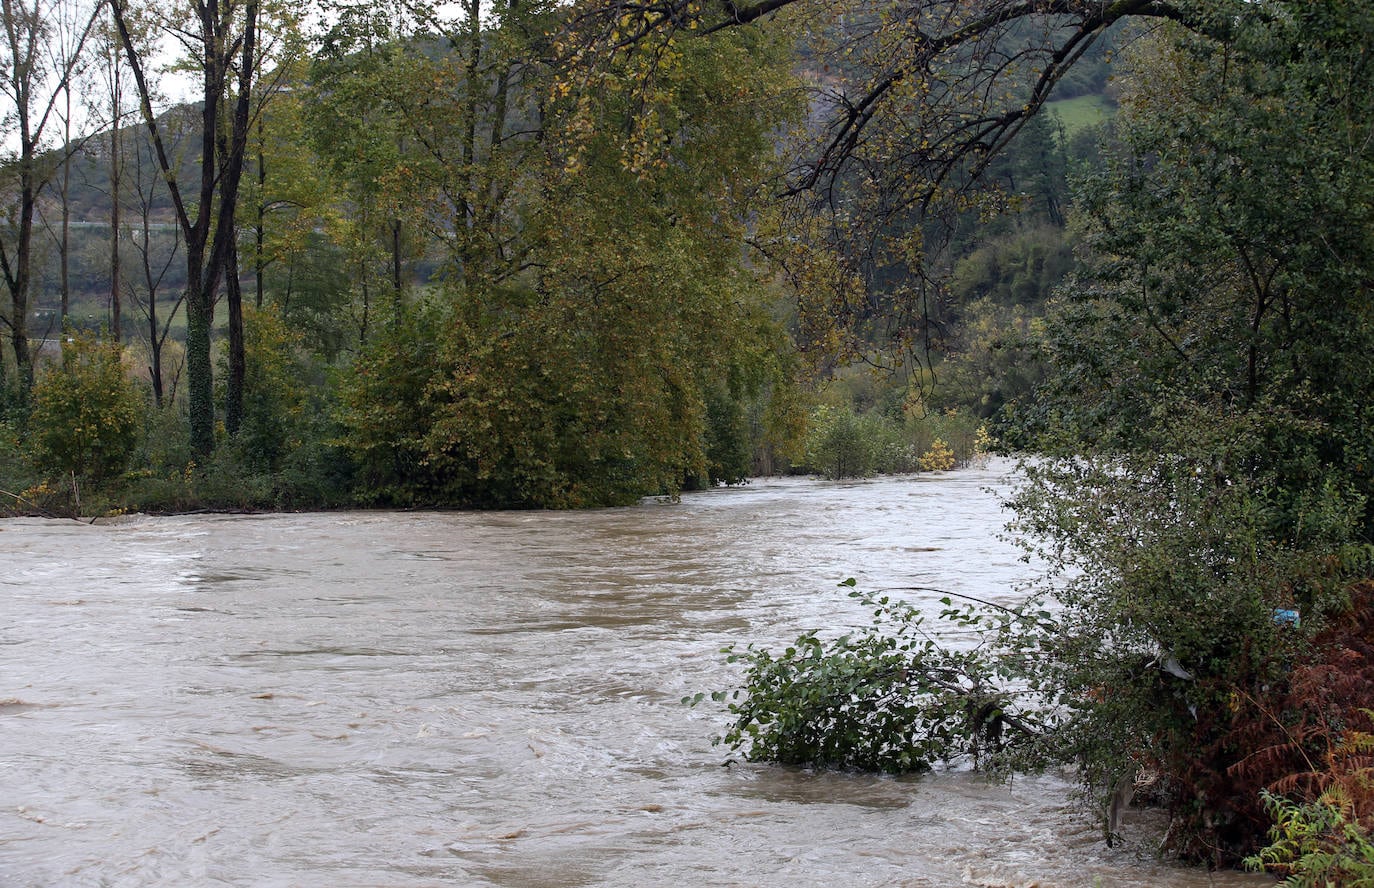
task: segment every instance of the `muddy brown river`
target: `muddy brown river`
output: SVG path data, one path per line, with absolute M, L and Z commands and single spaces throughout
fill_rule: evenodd
M 1008 463 L 977 469 L 851 484 L 778 479 L 597 512 L 390 513 L 122 518 L 108 523 L 0 520 L 0 886 L 676 886 L 1257 886 L 1270 880 L 1176 868 L 1155 858 L 1146 840 L 1107 850 L 1092 820 L 1071 801 L 1071 781 L 1053 775 L 991 785 L 962 770 L 899 779 L 745 764 L 724 767 L 725 750 L 710 743 L 726 722 L 716 706 L 682 707 L 680 697 L 738 683 L 718 649 L 731 642 L 783 643 L 805 629 L 862 625 L 865 616 L 836 584 L 851 575 L 864 587 L 929 585 L 1008 602 L 1028 569 L 998 533 L 1006 519 L 996 496 Z

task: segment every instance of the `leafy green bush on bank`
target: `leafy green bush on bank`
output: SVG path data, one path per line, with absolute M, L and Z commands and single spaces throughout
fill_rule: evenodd
M 805 442 L 805 470 L 832 479 L 866 477 L 874 475 L 950 470 L 985 456 L 991 444 L 986 428 L 976 417 L 955 411 L 925 415 L 904 414 L 898 419 L 876 411 L 858 414 L 851 407 L 822 405 L 811 415 Z

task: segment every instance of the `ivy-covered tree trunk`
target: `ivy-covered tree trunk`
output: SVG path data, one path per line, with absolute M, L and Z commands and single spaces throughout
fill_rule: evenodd
M 246 367 L 244 348 L 244 321 L 242 295 L 238 272 L 238 258 L 236 246 L 231 244 L 227 272 L 225 277 L 226 300 L 228 312 L 228 378 L 226 382 L 225 425 L 227 434 L 236 435 L 242 423 Z
M 111 5 L 141 100 L 144 121 L 186 241 L 187 366 L 190 439 L 194 452 L 203 458 L 213 451 L 215 442 L 211 333 L 217 290 L 231 264 L 231 246 L 237 236 L 235 215 L 247 146 L 250 92 L 255 74 L 259 6 L 257 0 L 249 0 L 240 7 L 232 0 L 212 0 L 195 6 L 193 26 L 199 42 L 202 90 L 198 195 L 193 207 L 185 200 L 152 103 L 153 92 L 147 79 L 141 48 L 135 43 L 124 13 L 124 0 L 116 0 Z M 232 72 L 236 72 L 235 101 L 228 123 L 228 139 L 220 140 Z
M 188 422 L 192 449 L 197 455 L 208 455 L 214 449 L 214 418 L 213 373 L 210 351 L 214 309 L 212 288 L 208 293 L 205 284 L 202 256 L 204 251 L 203 245 L 187 244 L 187 279 L 185 299 L 187 313 L 186 350 Z
M 21 161 L 20 207 L 12 258 L 9 250 L 0 245 L 0 258 L 11 299 L 11 308 L 9 320 L 10 336 L 19 384 L 26 392 L 32 388 L 34 377 L 28 321 L 31 280 L 31 248 L 36 199 L 36 191 L 32 183 L 32 157 Z

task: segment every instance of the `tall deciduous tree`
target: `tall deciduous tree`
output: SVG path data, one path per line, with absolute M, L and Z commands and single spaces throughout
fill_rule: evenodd
M 261 121 L 267 107 L 287 82 L 295 60 L 302 50 L 297 24 L 300 11 L 283 4 L 272 4 L 264 10 L 255 10 L 259 42 L 255 54 L 243 57 L 242 64 L 255 67 L 238 78 L 237 89 L 253 89 L 249 96 L 230 95 L 235 99 L 234 114 L 222 120 L 218 134 L 220 155 L 226 159 L 237 155 L 240 168 L 249 165 L 248 146 L 251 130 L 261 130 Z M 225 429 L 231 435 L 236 435 L 243 420 L 247 368 L 245 349 L 244 317 L 238 234 L 239 201 L 236 197 L 233 220 L 234 236 L 228 246 L 224 272 L 228 327 L 228 366 L 224 414 Z M 268 27 L 262 27 L 269 15 L 271 20 Z M 256 158 L 260 164 L 263 156 L 259 152 Z
M 156 405 L 160 408 L 174 401 L 177 381 L 181 373 L 181 365 L 174 366 L 170 391 L 168 385 L 168 345 L 173 323 L 185 302 L 184 288 L 164 305 L 164 283 L 175 264 L 184 262 L 181 226 L 159 223 L 154 207 L 166 199 L 167 183 L 147 143 L 125 131 L 122 140 L 134 143 L 126 170 L 135 219 L 126 242 L 134 257 L 133 274 L 118 276 L 132 302 L 143 315 L 142 330 L 148 344 L 149 356 L 148 372 Z M 162 118 L 164 141 L 175 163 L 180 164 L 184 143 L 190 139 L 184 130 L 191 122 L 184 108 Z M 123 256 L 113 260 L 122 268 Z
M 28 325 L 33 271 L 33 234 L 40 191 L 55 175 L 55 164 L 44 154 L 51 141 L 50 127 L 58 117 L 60 105 L 79 66 L 82 62 L 101 7 L 97 4 L 72 8 L 60 0 L 51 4 L 38 0 L 26 5 L 18 0 L 0 0 L 0 22 L 4 29 L 0 50 L 0 95 L 5 103 L 4 116 L 10 127 L 6 134 L 14 145 L 2 169 L 15 202 L 6 208 L 6 230 L 0 238 L 0 268 L 9 297 L 9 310 L 0 320 L 7 327 L 20 385 L 26 389 L 34 383 Z
M 312 96 L 303 113 L 313 148 L 341 187 L 343 210 L 326 220 L 331 236 L 344 250 L 359 305 L 357 313 L 358 344 L 364 344 L 371 334 L 381 292 L 391 291 L 384 305 L 393 318 L 399 308 L 408 275 L 405 268 L 404 231 L 414 222 L 413 208 L 421 196 L 418 183 L 404 173 L 405 136 L 404 117 L 410 100 L 423 100 L 410 86 L 425 81 L 410 58 L 423 52 L 416 22 L 396 5 L 342 5 L 311 65 L 310 77 Z
M 155 110 L 146 54 L 133 38 L 123 0 L 113 0 L 112 6 L 139 95 L 144 121 L 165 179 L 185 242 L 186 277 L 188 406 L 192 448 L 203 457 L 214 449 L 214 404 L 210 341 L 217 292 L 227 273 L 232 273 L 236 229 L 235 216 L 247 151 L 253 83 L 257 68 L 259 0 L 197 0 L 191 5 L 189 22 L 167 22 L 168 32 L 177 35 L 200 76 L 200 169 L 194 192 L 185 194 Z
M 458 56 L 430 69 L 432 82 L 444 86 L 402 119 L 417 154 L 406 163 L 427 196 L 424 221 L 443 244 L 449 274 L 434 306 L 410 319 L 363 356 L 348 392 L 350 445 L 361 461 L 367 488 L 382 499 L 522 505 L 584 505 L 626 501 L 650 491 L 679 489 L 687 476 L 706 478 L 706 392 L 717 384 L 738 394 L 761 375 L 772 345 L 761 283 L 745 261 L 745 236 L 773 158 L 771 136 L 793 107 L 780 43 L 757 31 L 673 46 L 667 58 L 629 51 L 588 82 L 540 64 L 543 8 L 512 6 L 488 28 L 464 19 L 443 38 Z

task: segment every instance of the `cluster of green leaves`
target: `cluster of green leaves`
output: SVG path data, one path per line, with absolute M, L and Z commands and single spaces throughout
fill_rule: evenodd
M 1145 768 L 1166 775 L 1159 791 L 1179 823 L 1173 838 L 1184 855 L 1228 862 L 1263 832 L 1263 818 L 1251 779 L 1230 768 L 1259 749 L 1235 734 L 1237 720 L 1268 723 L 1275 694 L 1285 687 L 1293 664 L 1306 657 L 1311 630 L 1344 603 L 1341 561 L 1348 548 L 1337 542 L 1301 545 L 1271 536 L 1275 513 L 1265 494 L 1232 480 L 1220 479 L 1183 454 L 1161 458 L 1150 455 L 1044 460 L 1027 468 L 1027 480 L 1012 502 L 1022 531 L 1041 542 L 1038 554 L 1055 569 L 1041 595 L 1058 615 L 1059 632 L 1039 639 L 1027 685 L 1054 703 L 1060 713 L 1053 760 L 1077 764 L 1086 789 L 1104 802 L 1123 780 Z M 1274 618 L 1279 611 L 1298 611 L 1305 624 L 1296 627 Z
M 215 450 L 197 494 L 216 503 L 247 508 L 268 507 L 282 509 L 339 505 L 349 499 L 353 468 L 345 453 L 332 441 L 340 433 L 334 416 L 332 376 L 317 355 L 306 348 L 302 330 L 288 325 L 277 308 L 271 304 L 262 310 L 245 310 L 245 391 L 243 419 L 239 431 Z
M 832 479 L 924 471 L 949 470 L 985 456 L 990 444 L 986 429 L 976 417 L 962 412 L 923 413 L 918 405 L 910 409 L 896 411 L 897 415 L 877 409 L 859 413 L 849 404 L 822 404 L 811 415 L 808 426 L 804 461 L 795 466 Z
M 340 8 L 311 64 L 285 64 L 279 73 L 290 86 L 263 108 L 252 136 L 256 156 L 240 206 L 240 254 L 254 260 L 259 307 L 245 316 L 243 398 L 234 423 L 193 454 L 178 426 L 186 380 L 174 376 L 167 410 L 136 422 L 135 471 L 100 470 L 113 501 L 139 508 L 328 506 L 351 501 L 369 505 L 592 506 L 746 478 L 758 450 L 776 454 L 792 448 L 801 423 L 786 334 L 769 309 L 779 294 L 770 269 L 744 246 L 769 215 L 764 184 L 778 165 L 774 138 L 803 111 L 788 66 L 789 32 L 749 30 L 644 49 L 627 43 L 594 64 L 569 63 L 567 48 L 550 45 L 576 11 L 533 0 L 500 6 Z M 170 347 L 165 370 L 177 372 Z
M 744 754 L 746 760 L 900 773 L 926 771 L 937 762 L 1001 751 L 1009 723 L 1022 737 L 1033 733 L 1004 688 L 1009 675 L 984 650 L 957 650 L 939 642 L 919 608 L 897 597 L 853 591 L 849 594 L 873 611 L 871 627 L 827 639 L 808 631 L 778 655 L 750 644 L 743 652 L 732 645 L 724 649 L 728 661 L 745 663 L 744 686 L 729 692 L 715 691 L 711 699 L 726 703 L 734 724 L 716 741 Z M 1025 620 L 1020 612 L 983 613 L 942 598 L 941 620 L 963 629 Z M 700 693 L 683 701 L 694 705 L 705 697 Z M 854 587 L 852 578 L 841 586 Z
M 1348 604 L 1347 585 L 1368 574 L 1370 412 L 1363 394 L 1373 382 L 1369 268 L 1374 258 L 1374 196 L 1368 152 L 1371 72 L 1365 63 L 1374 17 L 1362 3 L 1281 4 L 1282 15 L 1228 17 L 1225 42 L 1183 32 L 1142 44 L 1123 89 L 1118 147 L 1106 169 L 1086 183 L 1081 209 L 1086 261 L 1062 292 L 1046 323 L 1046 348 L 1054 371 L 1041 393 L 1040 460 L 1014 503 L 1023 529 L 1042 542 L 1041 553 L 1058 571 L 1044 593 L 1062 608 L 1063 637 L 1048 639 L 1033 682 L 1062 705 L 1061 750 L 1100 798 L 1141 766 L 1164 774 L 1158 793 L 1174 818 L 1171 841 L 1184 856 L 1229 864 L 1253 849 L 1267 819 L 1246 763 L 1272 740 L 1243 726 L 1292 715 L 1278 707 L 1295 663 L 1307 662 L 1311 633 Z M 1287 610 L 1302 614 L 1298 628 L 1274 618 Z
M 97 482 L 122 474 L 136 447 L 142 427 L 143 400 L 122 364 L 120 348 L 108 341 L 72 335 L 63 344 L 61 366 L 43 376 L 32 391 L 32 409 L 26 421 L 34 463 L 44 477 L 53 480 L 71 477 Z
M 1245 862 L 1252 869 L 1289 873 L 1281 884 L 1285 888 L 1327 888 L 1331 886 L 1348 886 L 1352 888 L 1367 888 L 1374 885 L 1374 837 L 1339 806 L 1327 801 L 1298 803 L 1277 795 L 1265 793 L 1264 802 L 1274 824 L 1270 832 L 1271 844 Z
M 331 389 L 316 358 L 303 348 L 300 337 L 270 309 L 249 313 L 246 347 L 248 388 L 244 421 L 238 435 L 230 437 L 221 428 L 221 445 L 208 460 L 198 462 L 192 451 L 184 419 L 176 410 L 155 408 L 147 383 L 134 378 L 124 353 L 106 338 L 72 335 L 64 345 L 62 363 L 41 367 L 28 411 L 11 410 L 0 427 L 0 472 L 9 510 L 80 515 L 126 510 L 158 511 L 202 508 L 275 509 L 339 505 L 351 495 L 353 465 L 331 441 L 337 434 L 330 405 L 315 402 Z
M 442 176 L 477 176 L 504 196 L 499 205 L 467 206 L 494 227 L 465 236 L 468 222 L 451 219 L 450 276 L 427 297 L 399 308 L 394 325 L 365 348 L 343 390 L 345 442 L 362 468 L 362 487 L 373 502 L 527 506 L 585 506 L 628 502 L 647 493 L 675 492 L 688 483 L 740 479 L 748 470 L 741 458 L 744 404 L 779 380 L 785 342 L 765 308 L 772 294 L 738 247 L 759 205 L 756 191 L 772 165 L 771 132 L 794 112 L 787 100 L 783 45 L 772 35 L 742 32 L 712 41 L 686 41 L 649 61 L 631 51 L 607 72 L 598 90 L 575 90 L 556 78 L 541 86 L 554 96 L 533 121 L 543 139 L 529 139 L 517 168 L 493 153 L 480 165 L 470 157 L 466 170 L 433 169 L 436 206 L 467 190 Z M 510 95 L 509 102 L 532 102 L 527 83 Z M 661 136 L 645 140 L 645 114 Z M 507 113 L 510 106 L 499 102 L 487 114 Z

